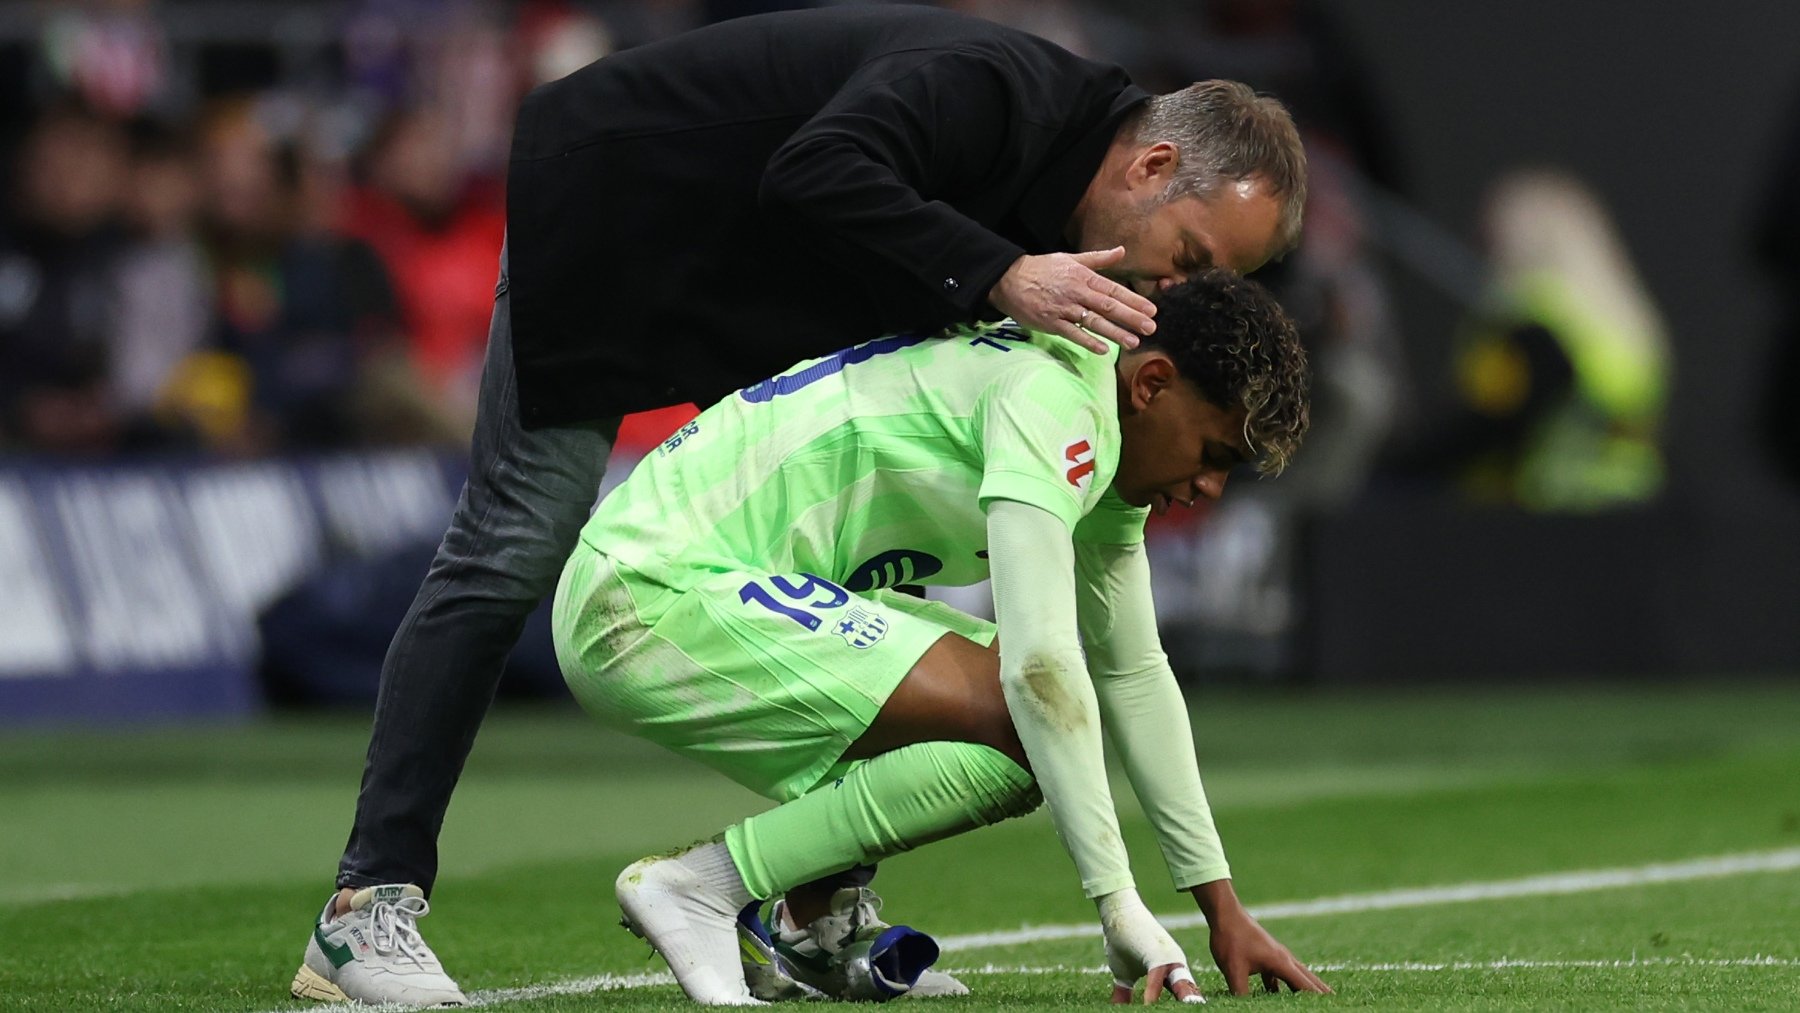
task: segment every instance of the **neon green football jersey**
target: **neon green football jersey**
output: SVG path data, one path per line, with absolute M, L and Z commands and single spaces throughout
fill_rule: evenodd
M 985 503 L 1007 498 L 1040 507 L 1062 519 L 1077 539 L 1125 544 L 1141 540 L 1147 509 L 1129 507 L 1109 490 L 1119 457 L 1116 357 L 1088 352 L 1057 336 L 1033 333 L 1004 322 L 954 328 L 935 336 L 897 335 L 857 345 L 734 393 L 708 409 L 644 458 L 627 480 L 605 498 L 582 532 L 582 541 L 653 582 L 678 591 L 719 570 L 813 574 L 855 591 L 905 584 L 967 585 L 988 578 Z

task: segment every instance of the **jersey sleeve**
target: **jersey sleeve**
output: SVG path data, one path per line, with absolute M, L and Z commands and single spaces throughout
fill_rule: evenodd
M 984 457 L 984 473 L 977 497 L 984 511 L 993 500 L 1004 499 L 1036 506 L 1060 519 L 1071 533 L 1089 509 L 1096 481 L 1103 424 L 1094 394 L 1076 375 L 1053 363 L 1033 364 L 1028 368 L 1013 370 L 996 379 L 982 395 L 978 413 Z

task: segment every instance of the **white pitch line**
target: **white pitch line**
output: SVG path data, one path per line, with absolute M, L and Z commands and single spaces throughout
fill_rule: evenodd
M 1305 917 L 1529 896 L 1554 895 L 1757 873 L 1800 870 L 1800 847 L 1642 866 L 1536 876 L 1518 879 L 1388 891 L 1273 904 L 1251 909 L 1259 919 Z M 1521 960 L 1367 963 L 1354 962 L 1312 965 L 1314 971 L 1427 972 L 1523 969 L 1612 968 L 1672 966 L 1800 966 L 1800 960 L 1762 955 L 1748 958 L 1712 959 L 1678 957 L 1619 960 Z M 473 1005 L 486 1006 L 558 995 L 569 995 L 674 984 L 674 978 L 665 972 L 627 975 L 602 975 L 532 986 L 480 991 L 469 996 Z M 1028 926 L 1017 930 L 946 937 L 938 941 L 942 950 L 949 952 L 1096 935 L 1095 925 Z M 1072 972 L 1103 973 L 1103 969 L 1068 966 L 1017 966 L 991 964 L 952 970 L 973 974 L 1038 974 Z M 1205 923 L 1198 914 L 1158 916 L 1170 928 L 1196 927 Z M 372 1011 L 401 1011 L 409 1007 L 385 1005 L 358 1008 Z M 264 1013 L 294 1013 L 290 1004 Z
M 1619 969 L 1685 966 L 1690 967 L 1800 967 L 1800 959 L 1759 955 L 1743 958 L 1649 957 L 1623 959 L 1557 959 L 1541 960 L 1506 958 L 1484 961 L 1425 962 L 1421 961 L 1381 962 L 1348 961 L 1307 964 L 1311 970 L 1323 973 L 1493 971 L 1516 969 Z M 989 963 L 978 966 L 943 968 L 953 974 L 1036 975 L 1066 973 L 1109 974 L 1105 966 L 1048 965 L 1017 966 Z
M 1250 912 L 1260 920 L 1311 917 L 1533 896 L 1550 896 L 1646 885 L 1800 869 L 1800 847 L 1773 851 L 1747 853 L 1633 867 L 1583 871 L 1501 880 L 1338 896 L 1254 906 Z M 1096 923 L 1026 926 L 1019 929 L 944 937 L 938 941 L 943 951 L 952 952 L 1099 935 Z M 1204 926 L 1204 916 L 1198 912 L 1158 917 L 1167 928 L 1178 929 Z

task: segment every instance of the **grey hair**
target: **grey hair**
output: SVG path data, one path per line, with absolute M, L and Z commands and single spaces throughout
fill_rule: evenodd
M 1168 94 L 1153 96 L 1138 113 L 1131 128 L 1134 141 L 1143 146 L 1167 141 L 1178 149 L 1180 159 L 1174 179 L 1164 197 L 1165 202 L 1189 196 L 1207 199 L 1226 185 L 1260 177 L 1281 200 L 1278 255 L 1292 250 L 1299 242 L 1306 192 L 1307 158 L 1288 109 L 1273 96 L 1259 95 L 1241 82 L 1211 79 Z

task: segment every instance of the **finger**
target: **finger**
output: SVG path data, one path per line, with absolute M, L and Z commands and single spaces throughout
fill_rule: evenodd
M 1154 1004 L 1160 997 L 1164 989 L 1164 984 L 1169 972 L 1179 965 L 1173 964 L 1164 964 L 1150 970 L 1145 980 L 1145 988 L 1143 1000 L 1144 1004 Z
M 1138 293 L 1128 286 L 1096 274 L 1089 279 L 1089 287 L 1096 294 L 1115 301 L 1127 312 L 1138 315 L 1141 319 L 1128 318 L 1110 310 L 1104 311 L 1106 315 L 1141 333 L 1150 334 L 1154 328 L 1153 318 L 1157 311 L 1156 304 L 1148 298 Z
M 1077 262 L 1091 269 L 1111 266 L 1121 261 L 1125 254 L 1125 248 L 1121 245 L 1109 249 L 1083 252 L 1074 254 L 1073 259 Z
M 1276 968 L 1263 974 L 1265 987 L 1272 991 L 1278 990 L 1271 985 L 1270 978 L 1274 977 L 1287 984 L 1291 990 L 1330 993 L 1329 987 L 1296 958 L 1290 955 Z
M 1280 989 L 1279 986 L 1283 978 L 1278 976 L 1274 971 L 1264 971 L 1260 975 L 1264 989 L 1270 993 L 1279 993 Z M 1293 984 L 1290 982 L 1290 989 Z
M 1104 339 L 1090 334 L 1071 320 L 1055 320 L 1042 329 L 1060 335 L 1097 354 L 1105 354 L 1109 345 Z
M 1225 974 L 1227 986 L 1231 994 L 1241 996 L 1249 994 L 1249 971 L 1247 965 L 1241 964 L 1233 964 L 1229 966 L 1220 966 Z
M 1110 1001 L 1113 1005 L 1128 1004 L 1132 1001 L 1134 986 L 1130 983 L 1115 980 Z
M 1206 1001 L 1189 968 L 1185 966 L 1179 966 L 1170 973 L 1167 980 L 1169 989 L 1181 1002 L 1191 1004 L 1202 1004 Z
M 1140 335 L 1122 326 L 1100 313 L 1090 310 L 1084 326 L 1086 330 L 1100 335 L 1109 341 L 1127 349 L 1137 348 L 1140 343 Z

